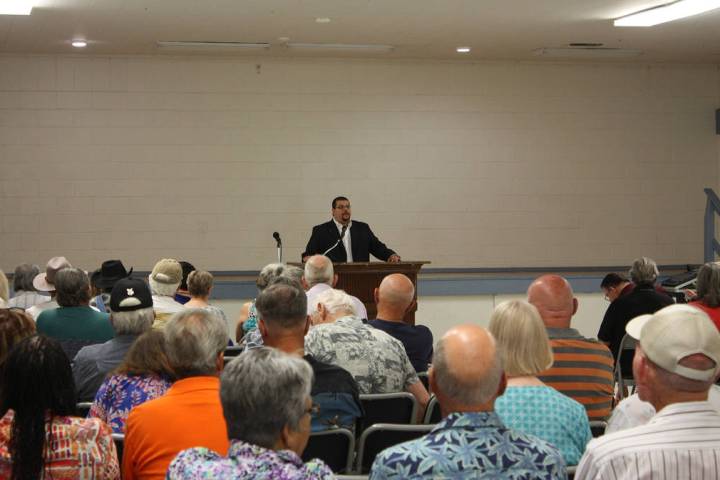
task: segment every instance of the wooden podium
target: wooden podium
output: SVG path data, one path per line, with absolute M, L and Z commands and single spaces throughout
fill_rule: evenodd
M 339 277 L 336 288 L 344 291 L 359 298 L 366 307 L 369 319 L 374 319 L 377 312 L 373 293 L 385 276 L 395 273 L 402 273 L 410 279 L 415 287 L 415 298 L 417 298 L 417 275 L 424 264 L 431 263 L 428 261 L 405 261 L 397 263 L 372 262 L 334 263 L 334 271 Z M 414 325 L 416 308 L 407 314 L 406 320 L 409 324 Z

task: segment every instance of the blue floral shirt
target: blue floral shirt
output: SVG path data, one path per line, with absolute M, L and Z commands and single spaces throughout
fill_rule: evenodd
M 199 480 L 204 479 L 245 480 L 262 479 L 285 480 L 311 480 L 330 479 L 334 478 L 332 471 L 321 461 L 316 459 L 304 464 L 301 458 L 291 450 L 271 450 L 237 440 L 232 440 L 227 457 L 220 456 L 215 452 L 206 448 L 199 447 L 186 450 L 180 453 L 171 463 L 165 479 L 172 480 L 188 479 Z
M 492 479 L 503 478 L 528 480 L 533 479 L 566 480 L 566 464 L 557 450 L 543 440 L 506 428 L 495 412 L 474 412 L 470 413 L 453 413 L 442 421 L 428 434 L 418 439 L 389 448 L 380 453 L 373 464 L 370 474 L 371 480 L 392 479 L 429 479 L 442 478 L 465 479 Z

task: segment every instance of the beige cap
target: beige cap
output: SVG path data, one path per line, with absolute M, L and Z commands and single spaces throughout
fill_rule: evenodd
M 71 265 L 65 257 L 59 256 L 61 257 L 54 257 L 49 260 L 46 266 L 46 272 L 38 274 L 33 280 L 33 285 L 36 290 L 40 291 L 51 292 L 56 290 L 54 283 L 55 277 L 58 271 L 63 270 L 61 269 L 72 267 Z
M 639 341 L 643 352 L 652 362 L 666 370 L 686 378 L 701 381 L 713 380 L 720 369 L 720 332 L 704 311 L 688 305 L 671 305 L 660 310 L 652 315 L 642 315 L 631 320 L 626 327 L 626 332 L 632 337 Z M 707 370 L 699 370 L 679 365 L 681 360 L 693 354 L 703 354 L 715 362 L 715 367 Z
M 159 283 L 171 285 L 181 283 L 182 279 L 182 268 L 179 262 L 174 259 L 162 259 L 155 265 L 151 273 L 150 278 Z

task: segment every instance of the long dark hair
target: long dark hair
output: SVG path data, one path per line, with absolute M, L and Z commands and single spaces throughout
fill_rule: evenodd
M 18 343 L 11 351 L 5 362 L 0 389 L 1 394 L 0 411 L 3 415 L 11 408 L 14 412 L 9 449 L 13 461 L 11 480 L 21 480 L 41 477 L 44 468 L 46 445 L 52 442 L 52 429 L 46 429 L 46 420 L 52 424 L 53 417 L 74 415 L 76 405 L 76 395 L 70 362 L 58 342 L 43 336 L 33 336 Z

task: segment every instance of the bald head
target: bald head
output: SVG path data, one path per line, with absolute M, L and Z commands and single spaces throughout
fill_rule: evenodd
M 402 320 L 408 309 L 412 304 L 414 299 L 414 287 L 411 280 L 406 276 L 402 274 L 392 274 L 385 277 L 375 292 L 378 313 L 378 317 L 384 320 L 397 321 Z
M 436 347 L 431 374 L 433 383 L 445 411 L 466 411 L 491 409 L 495 398 L 499 395 L 502 376 L 502 368 L 495 341 L 489 331 L 476 325 L 461 325 L 451 329 L 440 339 Z
M 557 275 L 543 275 L 535 280 L 528 289 L 527 296 L 528 302 L 536 307 L 546 327 L 557 328 L 570 328 L 571 318 L 577 310 L 577 301 L 574 297 L 572 288 L 566 279 Z
M 334 271 L 332 261 L 327 257 L 323 255 L 313 255 L 306 261 L 303 276 L 307 289 L 317 284 L 324 283 L 334 287 Z

